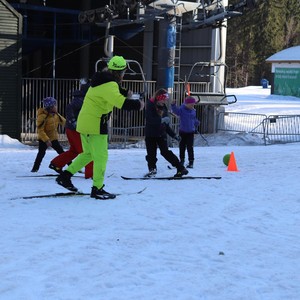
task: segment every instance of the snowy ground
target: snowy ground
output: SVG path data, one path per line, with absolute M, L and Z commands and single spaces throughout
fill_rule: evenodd
M 242 88 L 236 89 L 227 89 L 226 92 L 228 94 L 236 94 L 238 101 L 235 103 L 226 107 L 226 111 L 232 112 L 249 113 L 261 114 L 272 115 L 291 115 L 300 114 L 300 99 L 296 97 L 288 96 L 270 95 L 270 89 L 265 89 L 254 86 Z
M 1 236 L 0 277 L 0 299 L 53 300 L 136 300 L 220 300 L 298 300 L 300 293 L 299 257 L 300 247 L 299 235 L 300 223 L 300 188 L 298 182 L 300 169 L 299 144 L 260 146 L 238 145 L 230 140 L 224 146 L 224 135 L 221 142 L 209 147 L 195 147 L 195 167 L 189 174 L 198 176 L 213 175 L 223 176 L 221 180 L 147 181 L 124 181 L 119 175 L 137 176 L 146 172 L 145 149 L 110 150 L 105 184 L 109 192 L 126 193 L 146 188 L 141 195 L 123 195 L 112 201 L 96 201 L 88 197 L 48 198 L 25 200 L 22 196 L 64 192 L 63 188 L 57 185 L 53 177 L 40 178 L 20 177 L 33 175 L 30 171 L 37 151 L 5 136 L 0 136 L 1 191 L 0 208 Z M 253 112 L 285 114 L 300 114 L 300 98 L 271 96 L 268 89 L 250 87 L 233 91 L 238 97 L 238 102 L 225 110 Z M 222 161 L 223 155 L 234 152 L 239 172 L 228 172 Z M 85 193 L 90 191 L 91 181 L 76 177 L 72 182 Z M 159 175 L 173 175 L 176 170 L 169 170 L 167 162 L 158 156 Z M 47 166 L 56 153 L 48 150 L 39 174 L 51 173 Z M 173 151 L 178 155 L 178 148 Z

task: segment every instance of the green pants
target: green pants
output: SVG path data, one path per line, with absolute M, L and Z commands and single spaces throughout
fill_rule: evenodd
M 93 186 L 99 188 L 103 187 L 104 179 L 108 157 L 108 137 L 109 136 L 105 135 L 80 134 L 83 152 L 78 155 L 75 160 L 71 163 L 67 169 L 70 173 L 75 174 L 84 167 L 90 162 L 93 161 Z

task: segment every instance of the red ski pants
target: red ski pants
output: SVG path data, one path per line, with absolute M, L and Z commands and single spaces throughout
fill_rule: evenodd
M 55 157 L 51 162 L 54 166 L 61 168 L 70 163 L 73 159 L 77 157 L 79 153 L 82 153 L 82 145 L 80 135 L 77 131 L 66 128 L 66 134 L 69 142 L 70 148 L 66 151 Z M 85 178 L 92 178 L 93 176 L 93 162 L 91 162 L 85 166 Z

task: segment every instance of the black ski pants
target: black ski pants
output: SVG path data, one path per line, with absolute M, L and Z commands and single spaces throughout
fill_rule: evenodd
M 179 134 L 181 138 L 181 140 L 179 144 L 179 155 L 181 163 L 183 164 L 185 160 L 185 151 L 187 150 L 188 157 L 188 161 L 191 163 L 195 162 L 194 161 L 194 134 L 193 132 L 189 133 L 183 132 L 179 132 Z
M 39 169 L 41 163 L 45 155 L 46 151 L 48 147 L 46 143 L 41 140 L 39 140 L 39 146 L 38 151 L 34 164 L 34 168 Z M 59 154 L 63 153 L 64 151 L 58 140 L 55 140 L 51 141 L 52 145 L 51 147 Z
M 147 151 L 146 160 L 148 164 L 148 169 L 157 169 L 156 165 L 157 159 L 157 148 L 161 149 L 160 150 L 160 153 L 170 164 L 180 170 L 181 166 L 180 162 L 178 158 L 168 147 L 167 137 L 146 137 L 145 139 L 146 149 Z

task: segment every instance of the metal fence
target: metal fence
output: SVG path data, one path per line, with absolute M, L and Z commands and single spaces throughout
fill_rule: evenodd
M 58 101 L 58 112 L 64 116 L 66 105 L 72 101 L 72 92 L 79 88 L 79 80 L 73 79 L 57 79 L 31 78 L 22 78 L 22 128 L 21 139 L 23 143 L 33 144 L 37 142 L 36 125 L 36 117 L 37 109 L 42 106 L 42 99 L 50 95 L 54 96 Z M 144 140 L 144 113 L 137 111 L 130 112 L 116 109 L 114 109 L 110 120 L 109 143 L 119 145 L 122 147 Z M 135 92 L 145 92 L 145 98 L 151 97 L 154 93 L 156 88 L 156 81 L 128 80 L 123 80 L 123 86 Z M 173 95 L 178 104 L 185 98 L 185 85 L 183 81 L 182 83 L 175 83 L 174 91 L 177 90 Z M 207 91 L 209 87 L 208 83 L 198 83 L 190 83 L 193 88 L 203 92 Z M 59 139 L 62 143 L 67 141 L 64 128 L 59 127 Z M 173 127 L 176 131 L 177 127 L 177 119 L 174 118 Z
M 262 137 L 265 144 L 285 143 L 296 142 L 300 141 L 300 115 L 271 115 L 224 112 L 217 113 L 217 131 L 234 132 L 242 132 L 255 134 Z M 52 79 L 24 78 L 22 81 L 22 129 L 21 138 L 23 143 L 33 143 L 37 141 L 36 128 L 36 113 L 38 108 L 42 105 L 41 100 L 47 96 L 52 95 L 58 100 L 58 111 L 64 116 L 66 105 L 72 101 L 72 92 L 79 88 L 79 80 L 73 79 Z M 110 120 L 109 145 L 123 148 L 131 145 L 143 147 L 144 133 L 144 113 L 136 111 L 131 112 L 115 109 Z M 146 92 L 145 97 L 150 97 L 155 92 L 156 86 L 156 81 L 124 80 L 123 85 L 127 88 L 135 92 Z M 174 97 L 179 105 L 185 97 L 185 86 L 184 82 L 178 83 L 176 81 L 174 89 Z M 199 92 L 204 92 L 209 91 L 209 83 L 191 82 L 190 89 Z M 63 142 L 68 141 L 63 128 L 59 128 L 59 139 Z M 172 127 L 176 133 L 178 130 L 178 118 L 172 116 Z M 203 106 L 200 111 L 203 126 L 205 119 L 205 107 Z
M 300 142 L 300 115 L 272 115 L 264 120 L 266 130 L 265 135 L 265 142 L 269 144 L 282 143 L 289 143 Z
M 231 132 L 250 133 L 255 134 L 261 137 L 264 141 L 265 145 L 283 143 L 287 143 L 300 142 L 300 115 L 271 115 L 269 116 L 262 114 L 236 113 L 230 112 L 223 112 L 218 114 L 217 127 L 217 131 Z
M 267 115 L 261 114 L 240 113 L 222 112 L 218 114 L 217 129 L 218 131 L 239 132 L 255 133 L 260 134 L 264 134 L 265 131 L 264 126 L 264 121 L 267 117 Z
M 262 138 L 265 144 L 300 142 L 300 115 L 271 115 L 224 112 L 220 111 L 217 115 L 216 126 L 217 131 L 232 132 L 240 132 L 256 134 Z M 58 111 L 64 116 L 66 105 L 72 101 L 72 92 L 79 88 L 79 80 L 73 79 L 54 79 L 23 78 L 22 83 L 22 129 L 21 138 L 23 143 L 35 143 L 37 139 L 36 130 L 36 113 L 38 108 L 42 105 L 41 100 L 47 96 L 52 95 L 58 100 Z M 115 109 L 112 114 L 110 121 L 109 141 L 110 145 L 123 148 L 133 144 L 136 147 L 143 146 L 144 134 L 144 113 L 137 111 L 131 112 Z M 135 92 L 146 92 L 145 97 L 150 97 L 154 94 L 156 87 L 156 82 L 152 81 L 124 80 L 123 85 L 127 88 Z M 174 97 L 179 105 L 185 97 L 185 82 L 177 83 L 176 81 L 174 89 Z M 205 92 L 209 91 L 209 83 L 191 82 L 190 89 L 199 92 Z M 200 106 L 197 111 L 202 121 L 201 128 L 205 133 L 206 121 L 207 113 L 204 106 Z M 59 138 L 61 142 L 68 142 L 63 128 L 59 128 Z M 172 127 L 175 132 L 178 132 L 178 118 L 172 116 Z
M 31 143 L 37 140 L 36 129 L 36 119 L 37 109 L 42 106 L 42 99 L 50 95 L 55 97 L 58 101 L 58 111 L 63 115 L 65 114 L 65 110 L 66 104 L 70 102 L 72 97 L 72 91 L 73 91 L 79 88 L 79 80 L 65 79 L 55 79 L 57 80 L 50 79 L 22 78 L 22 95 L 21 112 L 22 110 L 21 123 L 22 132 L 21 135 L 21 141 L 24 143 Z M 59 139 L 62 141 L 66 140 L 63 128 L 59 128 Z

